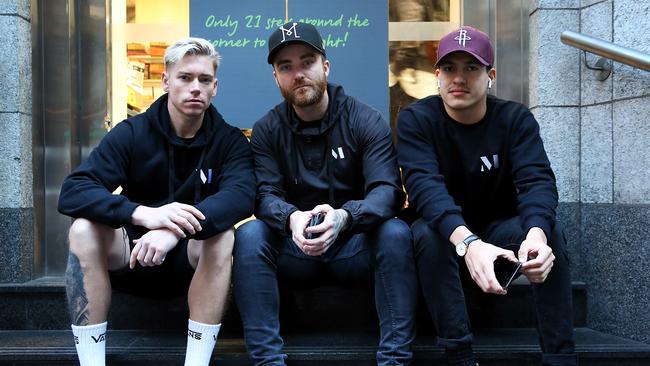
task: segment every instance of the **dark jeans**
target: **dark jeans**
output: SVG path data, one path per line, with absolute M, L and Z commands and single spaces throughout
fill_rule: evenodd
M 279 290 L 278 281 L 302 288 L 336 283 L 347 284 L 367 281 L 374 269 L 375 300 L 380 325 L 380 342 L 377 354 L 378 365 L 409 365 L 412 357 L 410 346 L 414 338 L 414 315 L 417 298 L 417 277 L 413 263 L 412 238 L 408 225 L 398 219 L 390 219 L 368 233 L 340 236 L 324 255 L 316 257 L 307 256 L 287 237 L 280 236 L 260 220 L 254 220 L 240 227 L 236 232 L 233 273 L 234 297 L 242 318 L 248 353 L 257 365 L 284 365 L 286 356 L 282 353 L 283 341 L 279 332 Z
M 464 260 L 458 257 L 452 244 L 424 221 L 420 219 L 413 224 L 412 229 L 414 240 L 415 255 L 419 278 L 426 304 L 432 317 L 434 328 L 437 333 L 439 345 L 451 350 L 463 348 L 472 345 L 473 337 L 469 322 L 461 280 L 461 272 L 469 276 Z M 562 229 L 557 224 L 548 243 L 556 257 L 551 272 L 544 283 L 531 285 L 535 305 L 542 352 L 542 361 L 544 365 L 576 365 L 573 335 L 572 297 L 568 257 L 566 250 L 566 240 Z M 476 233 L 486 242 L 502 247 L 515 243 L 520 244 L 525 238 L 519 216 L 493 223 L 483 233 Z

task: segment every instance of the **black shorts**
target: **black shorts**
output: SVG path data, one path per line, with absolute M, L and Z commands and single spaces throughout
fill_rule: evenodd
M 186 295 L 191 281 L 195 271 L 189 262 L 187 251 L 188 239 L 182 239 L 166 256 L 164 261 L 161 265 L 150 267 L 142 267 L 137 261 L 134 269 L 130 269 L 128 265 L 124 268 L 108 272 L 112 288 L 118 291 L 134 295 L 152 298 L 169 298 Z M 125 255 L 128 259 L 134 246 L 133 240 L 141 237 L 148 230 L 143 228 L 124 227 L 123 232 L 131 250 Z

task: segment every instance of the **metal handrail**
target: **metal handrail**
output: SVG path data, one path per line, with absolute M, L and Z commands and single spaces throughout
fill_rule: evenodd
M 564 31 L 561 35 L 561 41 L 565 44 L 572 46 L 579 49 L 605 57 L 615 61 L 648 71 L 650 71 L 650 55 L 646 54 L 642 52 L 593 37 L 572 31 Z

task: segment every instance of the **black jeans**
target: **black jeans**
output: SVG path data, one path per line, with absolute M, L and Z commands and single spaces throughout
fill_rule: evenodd
M 458 257 L 452 244 L 424 221 L 420 219 L 413 224 L 412 229 L 415 247 L 414 252 L 424 299 L 431 315 L 440 346 L 449 349 L 458 349 L 472 345 L 473 339 L 467 312 L 461 278 L 461 266 L 466 267 L 464 260 Z M 535 305 L 542 352 L 542 361 L 544 365 L 576 365 L 573 335 L 572 297 L 569 267 L 564 231 L 556 224 L 552 235 L 548 242 L 555 256 L 554 266 L 544 283 L 531 285 Z M 503 247 L 512 243 L 520 244 L 525 238 L 519 216 L 493 223 L 483 232 L 477 234 L 486 242 Z
M 307 256 L 293 242 L 291 238 L 280 236 L 258 219 L 245 224 L 236 231 L 233 274 L 234 297 L 242 318 L 248 353 L 256 365 L 284 365 L 286 356 L 282 351 L 283 341 L 280 335 L 279 311 L 280 299 L 278 281 L 303 288 L 310 284 L 314 286 L 336 283 L 343 284 L 358 283 L 372 278 L 374 271 L 375 299 L 380 325 L 380 342 L 377 354 L 378 365 L 409 365 L 412 357 L 410 346 L 414 338 L 414 315 L 417 299 L 417 277 L 413 260 L 412 239 L 408 225 L 399 219 L 390 219 L 368 233 L 340 236 L 327 252 L 317 257 Z

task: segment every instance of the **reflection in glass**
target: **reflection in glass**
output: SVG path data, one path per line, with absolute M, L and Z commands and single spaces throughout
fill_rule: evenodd
M 450 19 L 450 0 L 389 0 L 389 22 L 428 22 L 435 21 L 448 22 Z
M 397 115 L 401 109 L 416 100 L 438 93 L 435 71 L 436 54 L 438 41 L 428 40 L 402 40 L 389 42 L 389 76 L 390 98 L 390 124 L 394 129 Z M 389 22 L 449 22 L 451 18 L 450 11 L 450 0 L 389 0 Z
M 389 76 L 390 98 L 390 125 L 394 128 L 397 115 L 401 109 L 416 100 L 438 93 L 437 82 L 435 71 L 436 54 L 438 41 L 390 41 L 389 46 Z

